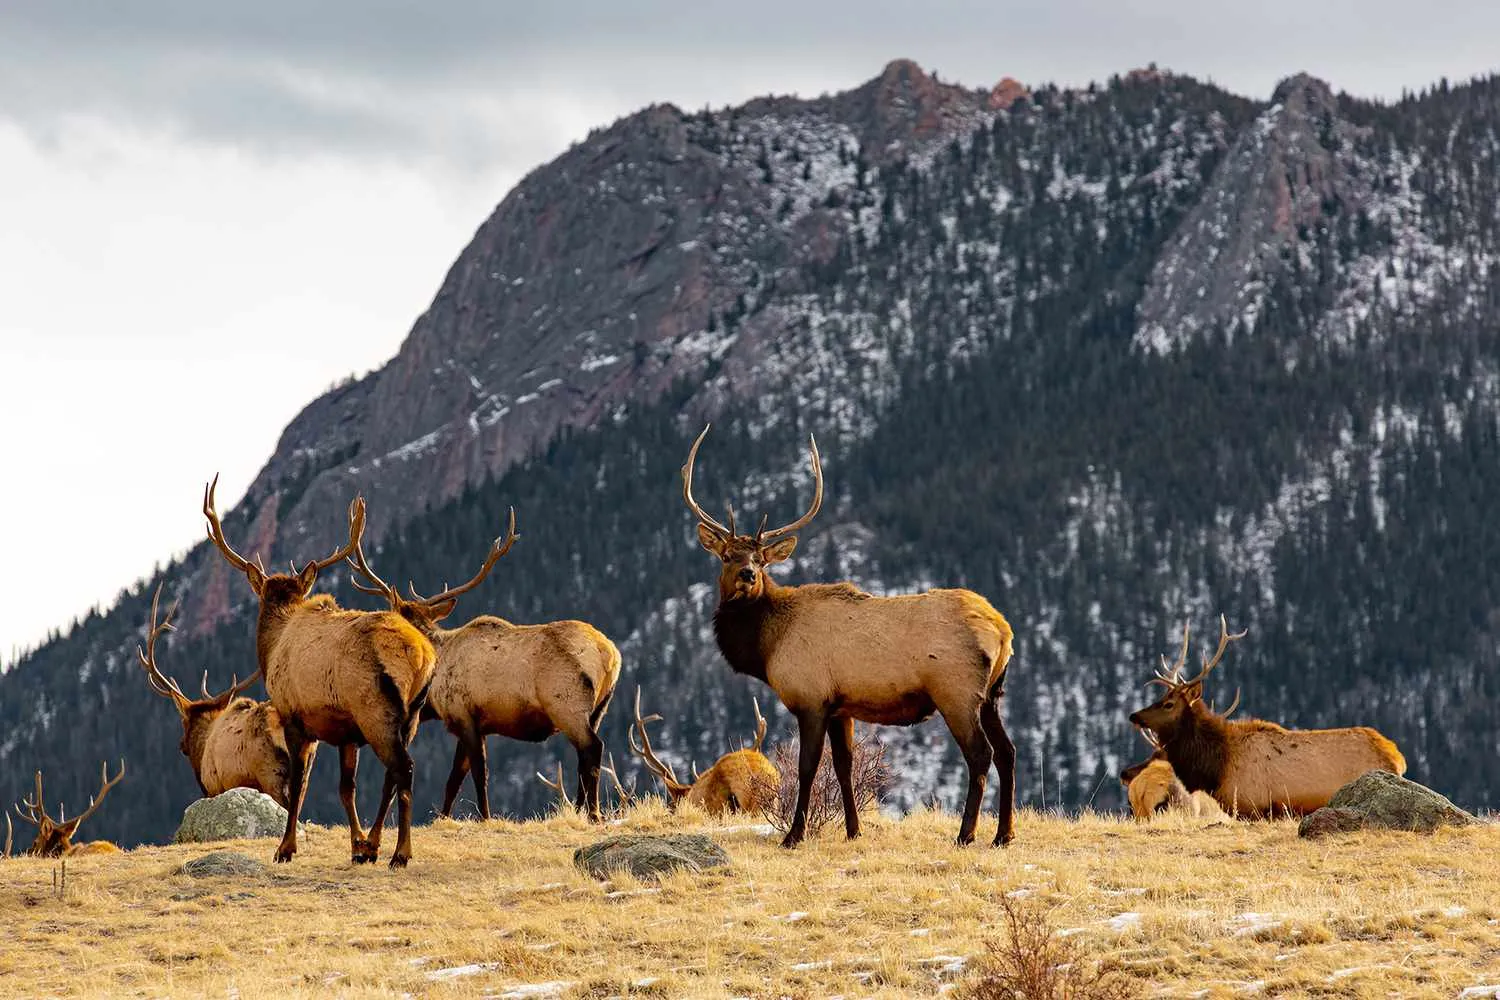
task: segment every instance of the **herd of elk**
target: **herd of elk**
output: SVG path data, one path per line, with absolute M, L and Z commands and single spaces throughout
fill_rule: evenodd
M 705 512 L 692 496 L 693 464 L 709 427 L 694 441 L 682 471 L 684 501 L 697 518 L 699 543 L 722 562 L 714 630 L 719 648 L 732 670 L 766 682 L 799 724 L 798 802 L 782 846 L 793 847 L 804 838 L 809 798 L 826 735 L 841 794 L 847 837 L 859 836 L 860 826 L 852 782 L 854 721 L 910 726 L 940 712 L 962 751 L 968 770 L 968 786 L 958 843 L 972 843 L 989 770 L 993 763 L 1000 777 L 996 846 L 1008 843 L 1013 837 L 1015 750 L 1001 719 L 1000 706 L 1013 637 L 1008 621 L 982 596 L 964 589 L 941 589 L 913 595 L 876 597 L 847 583 L 778 586 L 766 570 L 792 556 L 799 532 L 819 512 L 824 492 L 821 464 L 815 441 L 809 440 L 815 491 L 808 512 L 788 525 L 767 531 L 765 517 L 754 535 L 736 533 L 732 508 L 727 527 Z
M 761 751 L 768 725 L 753 699 L 757 725 L 755 739 L 751 746 L 722 755 L 706 772 L 699 774 L 694 770 L 692 784 L 680 782 L 670 764 L 663 762 L 653 750 L 647 730 L 647 723 L 662 719 L 658 714 L 642 718 L 640 703 L 640 687 L 636 689 L 634 730 L 628 732 L 629 746 L 642 760 L 648 770 L 662 782 L 668 794 L 668 806 L 674 810 L 684 801 L 713 816 L 740 811 L 762 812 L 773 803 L 781 773 Z
M 1185 626 L 1181 652 L 1175 665 L 1159 672 L 1150 682 L 1167 689 L 1161 700 L 1130 715 L 1130 722 L 1151 734 L 1161 753 L 1187 792 L 1208 792 L 1230 816 L 1253 818 L 1307 814 L 1325 805 L 1338 789 L 1371 769 L 1404 774 L 1405 760 L 1394 744 L 1374 729 L 1363 727 L 1316 730 L 1290 730 L 1271 722 L 1253 719 L 1229 721 L 1203 702 L 1203 682 L 1220 662 L 1229 643 L 1245 636 L 1245 632 L 1231 634 L 1223 617 L 1217 650 L 1194 677 L 1182 679 L 1189 645 L 1189 629 Z
M 182 722 L 183 734 L 179 747 L 188 760 L 203 794 L 210 797 L 241 786 L 265 793 L 284 808 L 291 808 L 290 765 L 291 756 L 281 718 L 273 705 L 237 696 L 260 678 L 259 670 L 242 682 L 235 678 L 228 689 L 216 695 L 208 692 L 206 672 L 201 687 L 202 697 L 196 700 L 187 697 L 174 680 L 163 675 L 156 662 L 156 642 L 162 633 L 174 630 L 170 620 L 178 607 L 175 602 L 159 623 L 157 619 L 161 586 L 153 596 L 145 646 L 136 653 L 152 690 L 172 701 Z
M 440 814 L 448 817 L 466 774 L 471 773 L 480 817 L 489 819 L 486 736 L 499 735 L 527 742 L 540 742 L 560 731 L 576 751 L 578 763 L 578 797 L 593 822 L 601 819 L 598 790 L 604 745 L 598 731 L 620 675 L 621 657 L 615 645 L 595 627 L 576 619 L 522 626 L 491 615 L 479 616 L 452 630 L 438 624 L 454 610 L 458 598 L 480 584 L 517 539 L 514 509 L 510 511 L 507 535 L 495 541 L 483 565 L 469 582 L 424 599 L 411 587 L 409 600 L 375 574 L 357 540 L 348 562 L 366 582 L 353 584 L 359 590 L 385 599 L 390 609 L 419 630 L 435 647 L 438 662 L 422 718 L 437 718 L 456 739 L 455 755 Z
M 350 502 L 348 542 L 326 558 L 310 560 L 301 571 L 273 575 L 238 554 L 225 538 L 213 501 L 217 477 L 205 488 L 203 506 L 209 536 L 225 561 L 244 574 L 259 602 L 256 638 L 258 665 L 271 702 L 281 719 L 289 753 L 287 827 L 274 859 L 288 862 L 296 852 L 297 824 L 306 789 L 307 774 L 317 741 L 340 748 L 340 796 L 348 817 L 353 863 L 373 862 L 377 857 L 386 811 L 394 795 L 398 803 L 399 839 L 389 861 L 391 867 L 405 867 L 411 856 L 412 759 L 409 751 L 434 674 L 436 656 L 432 643 L 404 618 L 390 611 L 341 610 L 329 594 L 311 594 L 319 573 L 352 555 L 364 530 L 365 509 L 362 497 Z M 369 745 L 386 769 L 380 809 L 367 835 L 359 822 L 355 800 L 355 779 L 360 745 Z
M 67 819 L 65 810 L 60 810 L 61 819 L 53 819 L 45 809 L 42 771 L 35 773 L 35 788 L 32 798 L 23 800 L 16 808 L 17 815 L 37 827 L 37 833 L 31 845 L 24 853 L 33 856 L 50 857 L 118 853 L 120 849 L 110 841 L 72 842 L 81 824 L 97 810 L 110 790 L 122 780 L 125 774 L 125 766 L 122 759 L 118 773 L 112 780 L 107 774 L 107 764 L 101 766 L 101 787 L 82 814 L 71 819 Z M 10 856 L 12 845 L 12 828 L 7 814 L 7 832 L 5 842 L 4 856 Z

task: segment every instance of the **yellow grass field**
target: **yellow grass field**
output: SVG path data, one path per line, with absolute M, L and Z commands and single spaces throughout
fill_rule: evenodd
M 1109 816 L 1066 819 L 1022 811 L 1010 849 L 953 847 L 956 817 L 923 812 L 899 821 L 870 816 L 863 839 L 847 843 L 838 828 L 790 853 L 754 824 L 712 822 L 646 804 L 607 832 L 706 832 L 729 850 L 732 870 L 670 877 L 658 884 L 600 883 L 573 868 L 572 851 L 602 835 L 573 815 L 532 822 L 440 822 L 415 829 L 413 867 L 395 872 L 379 866 L 352 868 L 343 829 L 311 828 L 294 863 L 272 867 L 273 840 L 138 849 L 121 855 L 70 859 L 64 891 L 53 890 L 59 862 L 20 858 L 0 862 L 0 989 L 3 996 L 278 997 L 903 997 L 940 995 L 973 973 L 987 941 L 1005 936 L 1001 897 L 1048 908 L 1054 928 L 1105 966 L 1131 978 L 1143 996 L 1300 996 L 1443 997 L 1500 995 L 1475 988 L 1500 983 L 1500 825 L 1440 831 L 1434 836 L 1371 832 L 1313 842 L 1298 841 L 1293 822 L 1220 825 L 1170 818 L 1146 826 Z M 234 848 L 268 863 L 265 875 L 195 880 L 174 871 L 211 848 Z

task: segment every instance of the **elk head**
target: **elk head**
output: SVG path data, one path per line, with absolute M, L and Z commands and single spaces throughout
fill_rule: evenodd
M 765 571 L 769 566 L 789 558 L 797 544 L 795 533 L 807 525 L 819 511 L 823 495 L 823 482 L 820 459 L 815 440 L 810 436 L 811 466 L 814 478 L 814 495 L 809 509 L 802 517 L 783 527 L 767 530 L 765 515 L 754 535 L 736 533 L 734 509 L 728 506 L 728 525 L 723 525 L 701 508 L 692 495 L 693 468 L 698 450 L 711 425 L 707 425 L 694 442 L 682 471 L 684 500 L 699 522 L 697 530 L 701 546 L 721 560 L 720 589 L 721 600 L 758 599 L 766 590 Z
M 178 711 L 183 727 L 180 749 L 194 764 L 196 769 L 197 761 L 193 759 L 192 738 L 194 731 L 211 722 L 240 694 L 254 683 L 260 676 L 259 669 L 243 682 L 235 676 L 230 687 L 219 694 L 210 694 L 207 685 L 207 671 L 201 681 L 201 698 L 195 699 L 188 697 L 173 680 L 163 675 L 157 666 L 155 654 L 157 640 L 162 633 L 176 630 L 170 622 L 179 605 L 175 601 L 159 623 L 157 619 L 161 584 L 153 596 L 145 647 L 137 646 L 138 659 L 147 676 L 148 683 L 153 691 L 169 699 Z
M 125 767 L 122 759 L 119 774 L 111 780 L 107 774 L 107 765 L 101 765 L 101 788 L 81 815 L 68 820 L 64 810 L 62 819 L 56 821 L 47 814 L 44 807 L 43 780 L 41 771 L 36 771 L 34 797 L 24 801 L 16 807 L 17 815 L 22 819 L 38 827 L 37 835 L 26 853 L 43 857 L 55 857 L 68 853 L 73 846 L 72 839 L 81 824 L 93 814 L 108 793 L 124 777 Z
M 347 557 L 348 564 L 369 583 L 363 584 L 356 579 L 352 581 L 354 587 L 362 592 L 386 599 L 391 611 L 398 613 L 420 631 L 428 635 L 455 609 L 458 597 L 471 590 L 482 582 L 500 559 L 506 555 L 519 536 L 516 531 L 516 519 L 513 507 L 509 511 L 508 533 L 502 538 L 496 538 L 485 561 L 473 578 L 458 587 L 447 587 L 434 597 L 423 597 L 416 592 L 413 583 L 409 582 L 410 599 L 403 598 L 397 589 L 380 578 L 369 565 L 362 548 L 362 540 L 354 537 L 352 554 Z
M 311 592 L 319 572 L 347 558 L 354 549 L 364 529 L 365 506 L 361 497 L 356 496 L 349 506 L 349 542 L 327 558 L 309 561 L 300 572 L 292 565 L 290 574 L 268 574 L 257 556 L 254 564 L 238 554 L 226 540 L 215 507 L 216 474 L 213 481 L 205 487 L 203 513 L 207 520 L 207 533 L 225 560 L 245 574 L 250 585 L 264 607 L 273 608 L 286 606 L 306 598 Z
M 1181 676 L 1189 646 L 1189 627 L 1185 624 L 1182 648 L 1176 663 L 1169 669 L 1163 656 L 1161 670 L 1147 683 L 1163 686 L 1167 691 L 1157 702 L 1132 714 L 1129 718 L 1133 725 L 1160 735 L 1174 731 L 1183 719 L 1202 705 L 1203 681 L 1220 662 L 1229 642 L 1243 638 L 1248 630 L 1233 634 L 1228 633 L 1226 619 L 1221 614 L 1221 633 L 1216 651 L 1211 659 L 1205 658 L 1199 673 L 1185 680 Z M 1238 706 L 1238 693 L 1231 710 Z M 1211 711 L 1204 706 L 1201 710 Z

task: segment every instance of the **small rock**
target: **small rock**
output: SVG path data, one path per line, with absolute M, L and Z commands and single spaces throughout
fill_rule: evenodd
M 174 843 L 195 843 L 225 840 L 281 836 L 285 830 L 288 812 L 262 792 L 246 788 L 235 788 L 214 797 L 197 800 L 188 806 L 174 838 Z
M 639 879 L 650 879 L 680 869 L 698 872 L 709 868 L 728 865 L 730 859 L 723 849 L 706 836 L 694 834 L 656 836 L 646 835 L 623 835 L 611 837 L 578 849 L 574 855 L 574 864 L 601 881 L 621 871 L 627 872 Z
M 260 875 L 266 870 L 264 864 L 241 853 L 228 851 L 215 851 L 185 863 L 178 869 L 178 873 L 197 878 L 224 876 Z
M 1351 781 L 1337 791 L 1326 806 L 1305 817 L 1299 826 L 1299 836 L 1314 837 L 1336 832 L 1372 828 L 1430 833 L 1440 826 L 1464 826 L 1476 822 L 1475 817 L 1433 790 L 1389 772 L 1372 770 Z

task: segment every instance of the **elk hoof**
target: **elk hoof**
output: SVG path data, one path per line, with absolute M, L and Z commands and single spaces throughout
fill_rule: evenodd
M 389 867 L 393 869 L 404 868 L 407 866 L 410 856 L 399 851 L 392 855 L 389 861 Z
M 801 842 L 803 838 L 799 835 L 788 833 L 781 842 L 781 848 L 790 849 L 797 847 Z
M 274 856 L 275 863 L 285 863 L 290 862 L 295 854 L 295 848 L 279 847 Z
M 378 848 L 368 840 L 360 840 L 353 845 L 351 857 L 351 863 L 356 864 L 372 863 L 377 860 Z
M 967 834 L 961 833 L 956 838 L 956 845 L 960 847 L 966 847 L 972 845 L 975 839 L 972 833 Z
M 998 833 L 994 841 L 992 846 L 998 848 L 1006 847 L 1011 843 L 1015 835 L 1011 832 L 1007 832 L 1002 834 Z

